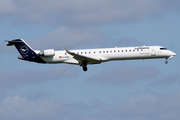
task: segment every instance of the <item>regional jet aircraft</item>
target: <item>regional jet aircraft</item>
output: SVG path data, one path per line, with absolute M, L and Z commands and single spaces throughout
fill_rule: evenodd
M 159 46 L 150 46 L 130 47 L 124 47 L 106 48 L 92 49 L 88 49 L 68 50 L 67 48 L 63 47 L 64 50 L 56 51 L 53 49 L 48 49 L 41 52 L 40 50 L 33 50 L 24 40 L 20 39 L 16 39 L 11 41 L 6 41 L 8 42 L 7 46 L 11 46 L 14 45 L 22 56 L 17 57 L 22 60 L 30 61 L 40 63 L 47 63 L 51 64 L 62 63 L 73 64 L 82 66 L 83 70 L 87 72 L 87 65 L 92 64 L 99 64 L 103 62 L 105 62 L 117 60 L 127 60 L 146 59 L 153 59 L 164 58 L 166 59 L 165 63 L 167 64 L 168 63 L 167 59 L 176 56 L 176 53 L 173 52 L 163 47 Z

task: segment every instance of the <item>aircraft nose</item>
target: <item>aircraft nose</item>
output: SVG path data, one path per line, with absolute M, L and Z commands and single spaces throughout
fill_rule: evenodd
M 176 53 L 172 52 L 172 55 L 175 56 L 176 56 Z
M 169 55 L 171 56 L 168 58 L 172 58 L 177 55 L 175 54 L 177 53 L 175 53 L 171 51 Z
M 169 50 L 168 53 L 170 56 L 176 56 L 176 52 L 175 54 L 174 52 Z

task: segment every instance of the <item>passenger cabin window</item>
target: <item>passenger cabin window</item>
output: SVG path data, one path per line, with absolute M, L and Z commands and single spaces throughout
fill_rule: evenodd
M 167 48 L 160 48 L 160 50 L 167 50 Z

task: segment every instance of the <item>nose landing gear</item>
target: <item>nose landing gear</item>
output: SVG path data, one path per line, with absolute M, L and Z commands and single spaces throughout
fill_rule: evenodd
M 167 57 L 165 63 L 168 64 L 168 60 L 167 62 L 168 58 Z

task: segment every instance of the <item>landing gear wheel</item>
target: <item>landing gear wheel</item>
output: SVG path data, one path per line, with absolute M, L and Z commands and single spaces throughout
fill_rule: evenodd
M 82 67 L 84 71 L 87 71 L 87 65 L 85 64 L 83 64 Z
M 168 64 L 168 61 L 165 61 L 166 64 Z

